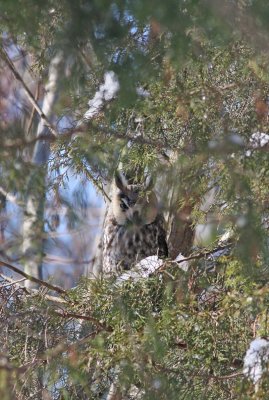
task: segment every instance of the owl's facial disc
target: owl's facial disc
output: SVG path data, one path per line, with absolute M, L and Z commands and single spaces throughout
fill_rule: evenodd
M 134 225 L 139 226 L 151 224 L 156 218 L 158 211 L 158 202 L 155 194 L 148 185 L 141 185 L 135 184 L 129 185 L 125 178 L 121 174 L 117 174 L 114 181 L 112 201 L 112 208 L 115 219 L 119 225 Z
M 158 210 L 157 201 L 156 195 L 152 192 L 147 194 L 147 196 L 140 195 L 136 196 L 132 196 L 132 199 L 121 193 L 119 196 L 120 202 L 120 206 L 121 212 L 125 214 L 126 223 L 135 225 L 139 226 L 151 224 L 155 219 L 157 215 Z

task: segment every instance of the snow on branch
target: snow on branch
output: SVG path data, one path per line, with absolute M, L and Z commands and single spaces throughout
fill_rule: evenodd
M 256 132 L 252 134 L 250 139 L 250 143 L 254 149 L 255 148 L 262 147 L 268 144 L 269 142 L 269 135 L 265 133 L 261 132 Z
M 105 101 L 109 101 L 113 99 L 116 95 L 120 88 L 120 86 L 117 75 L 113 71 L 109 71 L 104 74 L 104 83 L 100 85 L 99 90 L 95 94 L 94 98 L 89 101 L 88 104 L 89 108 L 84 115 L 84 119 L 87 120 L 93 118 L 97 114 L 98 114 Z
M 269 360 L 269 341 L 263 338 L 257 338 L 251 342 L 249 348 L 246 353 L 244 360 L 243 372 L 248 378 L 252 380 L 256 385 L 261 378 L 263 374 L 267 369 L 267 365 Z
M 107 71 L 104 75 L 104 83 L 99 86 L 99 90 L 95 93 L 94 97 L 88 102 L 88 106 L 89 106 L 88 110 L 84 113 L 83 120 L 88 120 L 92 118 L 99 113 L 104 104 L 104 102 L 112 100 L 117 94 L 120 88 L 119 80 L 115 72 L 111 71 Z M 136 89 L 137 95 L 143 97 L 149 97 L 150 93 L 145 89 L 139 85 Z
M 220 243 L 217 247 L 212 250 L 208 250 L 199 252 L 186 257 L 180 253 L 175 259 L 171 261 L 165 262 L 156 255 L 150 256 L 144 259 L 139 262 L 130 270 L 123 272 L 117 279 L 116 284 L 120 284 L 127 280 L 131 280 L 136 281 L 148 278 L 151 274 L 162 272 L 166 272 L 167 267 L 175 266 L 179 268 L 185 272 L 187 272 L 189 268 L 189 261 L 195 260 L 197 259 L 206 258 L 209 262 L 214 264 L 217 259 L 222 256 L 227 254 L 232 246 L 232 242 L 225 243 Z
M 252 152 L 252 150 L 257 150 L 265 148 L 269 143 L 269 135 L 263 132 L 256 132 L 252 134 L 249 141 L 250 149 L 249 148 L 246 152 L 246 156 L 248 157 L 251 156 Z
M 137 281 L 140 279 L 145 279 L 158 270 L 163 264 L 163 260 L 159 259 L 157 255 L 153 255 L 141 260 L 134 268 L 120 275 L 117 280 L 116 284 L 124 283 L 123 282 L 130 279 Z

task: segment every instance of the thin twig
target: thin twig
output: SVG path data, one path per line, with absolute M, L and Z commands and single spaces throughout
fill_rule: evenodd
M 85 171 L 84 171 L 86 175 L 92 182 L 96 187 L 104 196 L 109 202 L 111 202 L 111 198 L 108 196 L 103 187 L 97 179 L 91 174 L 89 170 L 85 169 Z
M 233 373 L 232 374 L 220 376 L 214 375 L 208 375 L 204 376 L 202 375 L 198 375 L 198 378 L 207 378 L 215 380 L 226 380 L 233 379 L 239 377 L 245 376 L 243 372 L 239 371 Z
M 34 120 L 35 112 L 36 110 L 34 106 L 33 105 L 29 119 L 26 130 L 27 136 L 29 136 L 32 125 Z M 39 96 L 40 82 L 38 81 L 36 88 L 35 96 L 34 98 L 37 103 Z
M 183 258 L 177 261 L 173 261 L 173 263 L 172 265 L 169 262 L 169 267 L 172 266 L 176 266 L 184 262 L 202 258 L 207 257 L 218 251 L 223 250 L 232 246 L 232 243 L 229 243 L 225 245 L 221 245 L 216 248 L 209 250 L 204 251 L 190 255 L 189 257 Z M 167 266 L 164 263 L 157 271 L 157 272 L 161 272 L 165 270 Z
M 18 284 L 22 282 L 23 282 L 27 279 L 25 278 L 20 279 L 15 281 L 11 280 L 13 281 L 9 281 L 9 283 L 1 285 L 1 288 L 5 288 L 5 287 L 17 285 L 17 286 L 21 287 L 22 286 Z
M 82 320 L 89 321 L 96 325 L 98 327 L 105 331 L 112 332 L 113 329 L 110 327 L 104 324 L 103 324 L 95 318 L 91 316 L 87 315 L 83 315 L 74 313 L 67 312 L 63 310 L 61 311 L 54 311 L 56 310 L 52 311 L 57 315 L 62 317 L 65 318 L 72 318 Z
M 15 284 L 16 282 L 16 286 L 23 290 L 28 296 L 30 293 L 29 289 L 25 288 L 27 287 L 21 286 L 18 282 L 17 280 L 17 282 L 15 281 L 11 278 L 1 273 L 0 276 L 3 280 L 12 283 L 10 284 Z M 3 287 L 2 284 L 0 287 Z M 24 280 L 27 278 L 23 278 Z
M 65 304 L 69 303 L 67 301 L 60 297 L 52 296 L 53 295 L 43 294 L 42 292 L 41 296 L 50 301 L 56 303 Z M 28 291 L 30 291 L 30 293 L 34 295 L 36 294 L 40 294 L 39 290 L 37 289 L 31 288 L 29 289 L 28 287 Z
M 190 255 L 190 256 L 175 262 L 177 263 L 178 264 L 179 264 L 183 262 L 188 261 L 195 259 L 199 259 L 205 257 L 207 257 L 218 251 L 223 250 L 232 246 L 232 243 L 229 243 L 225 245 L 221 245 L 214 249 L 205 251 Z

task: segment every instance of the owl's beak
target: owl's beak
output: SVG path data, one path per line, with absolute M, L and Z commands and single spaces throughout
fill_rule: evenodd
M 141 216 L 140 216 L 138 211 L 134 211 L 134 213 L 133 213 L 131 218 L 129 219 L 131 220 L 133 224 L 138 225 L 142 225 L 142 221 Z

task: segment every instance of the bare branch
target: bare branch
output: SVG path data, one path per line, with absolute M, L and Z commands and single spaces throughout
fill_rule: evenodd
M 197 375 L 198 378 L 204 379 L 221 380 L 228 380 L 236 378 L 245 376 L 245 375 L 242 371 L 238 371 L 233 373 L 232 374 L 220 376 L 212 375 Z
M 39 284 L 42 286 L 44 286 L 51 290 L 52 290 L 62 295 L 66 295 L 66 291 L 63 289 L 61 287 L 50 284 L 47 282 L 32 276 L 28 274 L 16 267 L 2 260 L 0 260 L 0 266 L 3 266 L 23 276 L 27 279 L 31 281 Z
M 176 262 L 179 264 L 183 262 L 192 260 L 207 257 L 218 251 L 223 250 L 232 246 L 232 243 L 227 243 L 229 244 L 221 245 L 211 250 L 208 250 L 193 254 L 188 257 L 182 259 Z
M 207 250 L 196 253 L 194 253 L 188 257 L 184 257 L 181 259 L 177 261 L 173 261 L 171 265 L 170 261 L 167 265 L 166 263 L 161 266 L 157 271 L 158 273 L 163 271 L 168 267 L 166 266 L 172 267 L 176 266 L 175 267 L 179 264 L 184 263 L 184 262 L 207 257 L 213 254 L 218 251 L 226 249 L 232 246 L 232 243 L 228 243 L 224 245 L 221 245 L 211 250 Z
M 23 206 L 24 205 L 23 202 L 20 201 L 16 198 L 17 197 L 8 192 L 1 186 L 0 187 L 0 193 L 10 202 L 19 206 Z
M 3 47 L 1 48 L 0 49 L 0 53 L 6 63 L 16 79 L 20 82 L 24 89 L 30 102 L 38 113 L 40 117 L 53 135 L 53 136 L 57 136 L 57 132 L 53 126 L 52 126 L 47 117 L 39 106 L 33 95 L 14 65 L 12 61 Z

